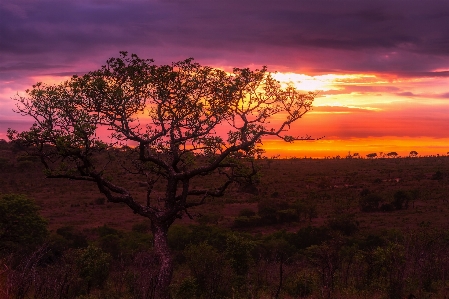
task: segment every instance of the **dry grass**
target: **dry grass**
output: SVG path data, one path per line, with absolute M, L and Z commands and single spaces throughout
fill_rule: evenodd
M 212 200 L 207 204 L 191 211 L 193 215 L 207 216 L 210 221 L 228 227 L 232 225 L 234 219 L 242 209 L 251 209 L 257 212 L 257 206 L 260 199 L 269 198 L 290 202 L 306 200 L 317 204 L 318 217 L 312 220 L 311 225 L 322 225 L 333 215 L 342 213 L 355 214 L 361 230 L 379 230 L 387 228 L 408 229 L 424 225 L 446 228 L 449 214 L 449 157 L 433 157 L 427 158 L 378 159 L 374 160 L 359 159 L 325 160 L 298 159 L 284 160 L 258 160 L 262 175 L 258 195 L 240 192 L 238 186 L 234 186 L 224 197 Z M 12 152 L 2 150 L 2 156 L 10 160 L 14 165 L 1 170 L 0 183 L 0 193 L 23 193 L 34 199 L 42 209 L 41 213 L 49 220 L 50 230 L 66 225 L 72 225 L 82 229 L 94 228 L 106 224 L 118 229 L 130 230 L 133 224 L 142 220 L 123 204 L 101 203 L 103 197 L 94 184 L 63 179 L 46 179 L 38 162 L 18 162 Z M 386 202 L 392 201 L 394 193 L 399 190 L 418 190 L 420 196 L 411 203 L 408 209 L 390 212 L 361 213 L 359 207 L 360 192 L 364 189 L 380 194 Z M 145 198 L 145 188 L 135 183 L 140 181 L 116 165 L 114 179 L 121 182 L 135 194 L 135 198 Z M 264 233 L 282 229 L 293 231 L 310 224 L 306 219 L 298 223 L 292 223 L 270 227 L 251 228 L 253 232 Z M 217 177 L 206 177 L 193 183 L 199 187 L 212 185 Z M 431 179 L 438 170 L 444 175 L 440 180 Z M 177 223 L 194 223 L 187 216 Z M 155 187 L 162 196 L 163 186 L 159 185 Z

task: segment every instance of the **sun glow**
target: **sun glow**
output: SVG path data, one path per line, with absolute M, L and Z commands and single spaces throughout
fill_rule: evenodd
M 273 77 L 277 80 L 283 85 L 292 84 L 299 90 L 304 91 L 318 91 L 341 90 L 342 86 L 339 85 L 355 84 L 353 83 L 362 84 L 371 84 L 373 80 L 377 81 L 375 75 L 357 74 L 329 74 L 313 76 L 308 75 L 304 74 L 290 73 L 274 73 Z

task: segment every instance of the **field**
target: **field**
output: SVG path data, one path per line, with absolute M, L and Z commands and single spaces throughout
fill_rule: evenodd
M 449 272 L 449 264 L 445 253 L 449 246 L 447 238 L 449 230 L 449 156 L 435 157 L 368 159 L 264 159 L 256 161 L 260 171 L 260 181 L 254 189 L 234 185 L 226 195 L 190 211 L 194 218 L 184 217 L 175 222 L 173 234 L 184 240 L 172 239 L 172 247 L 178 261 L 174 277 L 175 293 L 180 299 L 179 288 L 214 288 L 209 280 L 201 281 L 188 260 L 195 260 L 195 251 L 201 255 L 209 252 L 209 258 L 215 261 L 214 252 L 222 250 L 213 238 L 223 232 L 226 245 L 231 235 L 246 239 L 242 244 L 253 244 L 251 257 L 248 268 L 240 274 L 233 266 L 231 257 L 230 268 L 218 270 L 217 279 L 224 279 L 228 270 L 233 272 L 233 281 L 222 283 L 237 293 L 227 293 L 223 298 L 238 294 L 237 298 L 398 298 L 413 293 L 419 298 L 446 298 L 447 288 L 446 276 Z M 145 233 L 146 220 L 134 214 L 124 205 L 106 202 L 94 184 L 60 179 L 45 179 L 40 162 L 22 158 L 20 154 L 5 147 L 0 153 L 0 194 L 25 194 L 36 202 L 43 217 L 47 219 L 51 235 L 61 235 L 61 228 L 69 228 L 86 237 L 89 243 L 94 243 L 108 251 L 99 230 L 108 228 L 122 240 L 142 226 Z M 306 235 L 306 231 L 318 232 L 322 227 L 326 232 L 311 234 L 322 241 L 292 240 Z M 117 179 L 126 183 L 133 176 L 117 167 Z M 212 184 L 214 177 L 207 177 L 194 183 L 202 186 Z M 197 291 L 191 293 L 198 298 L 222 298 Z M 139 196 L 144 197 L 145 188 L 143 184 L 134 191 Z M 433 275 L 428 283 L 422 280 L 430 271 Z M 417 247 L 422 249 L 421 259 L 429 255 L 429 260 L 420 260 Z M 399 246 L 404 253 L 397 258 L 393 253 L 401 251 L 394 246 Z M 269 273 L 262 279 L 255 272 Z M 374 238 L 377 243 L 371 247 L 368 242 Z M 142 298 L 134 294 L 128 298 Z M 370 264 L 369 259 L 380 259 Z M 189 281 L 194 276 L 195 282 Z
M 214 200 L 192 212 L 207 218 L 221 226 L 231 227 L 235 218 L 242 209 L 251 209 L 257 212 L 259 199 L 269 198 L 273 201 L 307 201 L 316 206 L 317 214 L 310 221 L 305 219 L 284 225 L 273 227 L 262 227 L 251 231 L 263 233 L 281 229 L 296 230 L 301 227 L 311 225 L 319 226 L 335 214 L 354 212 L 362 230 L 377 231 L 386 228 L 408 229 L 418 227 L 424 224 L 441 228 L 448 228 L 449 206 L 449 157 L 374 159 L 316 159 L 258 160 L 261 176 L 257 189 L 246 192 L 236 185 L 223 197 Z M 54 230 L 61 226 L 71 225 L 84 229 L 106 225 L 123 230 L 131 230 L 132 225 L 141 220 L 125 206 L 104 202 L 102 195 L 94 184 L 63 179 L 46 179 L 40 163 L 28 161 L 15 161 L 15 155 L 9 151 L 3 151 L 2 156 L 13 161 L 14 171 L 4 171 L 0 179 L 0 186 L 2 193 L 15 193 L 26 194 L 35 200 L 41 209 L 42 215 L 49 220 L 50 229 Z M 359 204 L 360 194 L 363 189 L 379 194 L 385 203 L 393 201 L 395 192 L 400 190 L 417 192 L 410 204 L 409 208 L 389 213 L 380 212 L 372 213 L 361 213 Z M 190 224 L 203 218 L 199 217 L 192 221 L 186 217 L 179 220 L 178 224 Z M 208 184 L 215 178 L 205 178 L 205 182 L 198 183 Z M 125 179 L 133 179 L 125 172 L 121 172 Z M 143 196 L 145 187 L 135 192 Z

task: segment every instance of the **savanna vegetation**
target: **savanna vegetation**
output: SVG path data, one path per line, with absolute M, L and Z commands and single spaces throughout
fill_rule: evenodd
M 191 210 L 192 219 L 183 216 L 168 231 L 168 241 L 174 257 L 174 271 L 169 293 L 174 298 L 405 298 L 411 294 L 419 298 L 444 298 L 447 294 L 449 236 L 448 215 L 449 156 L 423 158 L 347 159 L 324 160 L 300 159 L 279 160 L 265 159 L 254 160 L 259 170 L 259 183 L 253 188 L 236 184 L 231 186 L 225 195 Z M 105 201 L 95 186 L 86 188 L 82 181 L 46 180 L 38 160 L 26 156 L 20 147 L 13 143 L 2 142 L 0 167 L 1 259 L 0 280 L 3 297 L 8 298 L 152 298 L 155 294 L 159 261 L 152 245 L 150 222 L 137 217 L 123 206 Z M 214 177 L 205 176 L 194 183 L 204 186 L 214 183 Z M 144 183 L 136 192 L 147 193 Z M 117 165 L 117 172 L 124 171 Z M 154 188 L 163 188 L 156 183 Z M 125 178 L 131 174 L 123 172 Z

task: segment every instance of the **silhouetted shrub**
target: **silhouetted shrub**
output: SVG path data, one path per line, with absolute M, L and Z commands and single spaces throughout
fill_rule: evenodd
M 359 204 L 361 211 L 366 212 L 373 212 L 378 210 L 379 209 L 379 205 L 383 200 L 381 196 L 377 194 L 373 193 L 368 193 L 370 192 L 366 190 L 368 189 L 364 189 L 364 191 L 362 191 L 361 196 L 362 196 L 359 201 Z
M 411 196 L 407 192 L 400 190 L 394 193 L 394 199 L 392 203 L 397 210 L 400 210 L 404 208 L 408 208 L 409 200 L 410 202 Z

